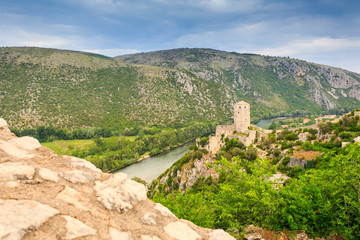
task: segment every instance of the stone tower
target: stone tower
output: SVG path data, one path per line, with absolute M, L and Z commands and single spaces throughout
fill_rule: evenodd
M 238 132 L 243 132 L 247 130 L 250 124 L 250 105 L 247 103 L 243 101 L 239 101 L 241 102 L 237 102 L 234 106 L 234 122 L 235 130 Z

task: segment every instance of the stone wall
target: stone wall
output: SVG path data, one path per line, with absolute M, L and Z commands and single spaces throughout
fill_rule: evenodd
M 225 137 L 226 136 L 234 133 L 235 129 L 235 126 L 233 125 L 218 125 L 216 128 L 216 136 L 221 136 L 223 133 Z
M 220 150 L 221 138 L 222 137 L 217 135 L 215 136 L 209 136 L 209 151 L 211 154 L 215 154 L 216 152 Z
M 296 157 L 290 157 L 290 162 L 288 164 L 289 167 L 295 167 L 293 166 L 297 165 L 304 169 L 306 164 L 307 164 L 307 160 L 295 158 Z
M 41 146 L 37 140 L 29 137 L 18 138 L 10 132 L 5 121 L 0 118 L 0 239 L 25 240 L 41 239 L 54 240 L 87 239 L 96 240 L 100 239 L 121 240 L 236 240 L 222 230 L 214 230 L 201 228 L 188 221 L 179 219 L 166 208 L 160 204 L 153 202 L 146 198 L 147 191 L 145 186 L 129 179 L 124 173 L 110 174 L 103 173 L 89 162 L 74 157 L 57 155 L 51 150 Z
M 234 120 L 235 130 L 239 132 L 243 132 L 247 130 L 250 125 L 250 105 L 242 100 L 234 105 Z

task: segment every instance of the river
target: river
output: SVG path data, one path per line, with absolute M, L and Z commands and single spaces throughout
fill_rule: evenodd
M 279 117 L 279 118 L 263 119 L 261 120 L 257 123 L 255 125 L 262 128 L 267 129 L 268 129 L 268 128 L 271 124 L 273 121 L 278 122 L 280 120 L 288 119 L 290 117 Z
M 113 173 L 121 172 L 126 173 L 129 178 L 138 177 L 143 178 L 146 182 L 150 183 L 168 169 L 175 162 L 185 155 L 189 150 L 188 146 L 196 144 L 192 141 L 185 144 L 165 152 L 155 156 L 146 159 L 128 166 Z
M 128 166 L 113 173 L 124 172 L 131 178 L 135 177 L 139 177 L 143 179 L 147 182 L 150 183 L 159 176 L 170 167 L 174 162 L 178 160 L 183 156 L 189 151 L 188 146 L 195 144 L 195 140 L 190 142 L 155 156 L 146 159 Z M 286 118 L 274 118 L 272 119 L 264 119 L 259 121 L 256 125 L 263 128 L 268 128 L 274 120 L 277 121 Z

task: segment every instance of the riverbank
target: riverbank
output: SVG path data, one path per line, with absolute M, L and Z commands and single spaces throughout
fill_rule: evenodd
M 164 172 L 170 167 L 177 161 L 183 157 L 189 150 L 189 146 L 193 145 L 195 141 L 191 141 L 177 147 L 164 152 L 155 156 L 153 156 L 144 160 L 131 165 L 125 168 L 123 168 L 113 173 L 121 172 L 127 174 L 129 178 L 137 177 L 142 179 L 149 183 L 150 183 Z
M 153 155 L 147 155 L 140 158 L 134 162 L 121 167 L 114 170 L 108 171 L 106 172 L 109 173 L 114 173 L 120 170 L 128 167 L 132 165 L 143 161 L 152 157 L 155 157 L 159 155 L 175 149 L 184 145 L 190 142 L 195 140 L 196 139 L 192 139 L 180 144 L 174 145 L 173 147 L 169 147 L 166 149 L 162 150 L 158 153 Z

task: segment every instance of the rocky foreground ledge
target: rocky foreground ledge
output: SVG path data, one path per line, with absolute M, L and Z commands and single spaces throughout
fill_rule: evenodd
M 146 197 L 146 189 L 143 185 L 129 179 L 126 174 L 120 173 L 114 175 L 103 173 L 92 164 L 84 160 L 73 157 L 57 155 L 49 149 L 41 146 L 36 139 L 29 137 L 18 138 L 9 131 L 6 121 L 0 118 L 0 240 L 32 239 L 84 239 L 88 240 L 99 239 L 126 240 L 236 240 L 222 230 L 214 230 L 201 228 L 186 220 L 180 220 L 165 207 L 160 204 L 156 204 Z

